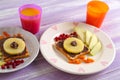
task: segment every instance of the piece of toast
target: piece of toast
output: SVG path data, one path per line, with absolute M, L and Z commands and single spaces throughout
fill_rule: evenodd
M 12 37 L 19 38 L 23 39 L 24 42 L 24 39 L 22 35 L 18 33 L 19 34 L 15 34 L 12 36 L 7 33 L 8 32 L 3 32 L 3 36 L 0 37 L 0 43 L 1 47 L 0 45 L 0 50 L 2 53 L 2 57 L 5 62 L 11 61 L 16 59 L 20 59 L 29 57 L 30 55 L 27 49 L 27 46 L 25 49 L 22 53 L 15 55 L 11 55 L 4 51 L 2 44 L 4 43 L 4 39 Z
M 62 54 L 69 60 L 67 61 L 72 60 L 78 59 L 81 55 L 89 54 L 88 53 L 90 52 L 88 48 L 85 46 L 84 47 L 83 51 L 82 51 L 79 53 L 78 54 L 70 53 L 66 51 L 65 50 L 64 48 L 58 45 L 59 41 L 54 44 L 53 45 L 54 48 Z
M 3 55 L 3 60 L 6 62 L 18 59 L 21 59 L 26 58 L 30 56 L 28 51 L 26 50 L 27 51 L 23 51 L 25 52 L 17 55 L 12 56 L 7 54 L 8 55 L 4 54 Z

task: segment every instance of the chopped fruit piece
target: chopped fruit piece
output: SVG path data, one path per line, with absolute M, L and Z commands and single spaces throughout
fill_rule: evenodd
M 91 63 L 95 61 L 91 58 L 87 58 L 87 59 L 83 61 L 86 63 Z
M 5 66 L 3 65 L 0 67 L 3 69 L 5 69 Z
M 75 59 L 73 60 L 69 60 L 69 63 L 76 64 L 80 64 L 81 62 L 81 60 L 79 59 Z
M 91 32 L 87 30 L 86 33 L 86 44 L 89 45 L 90 43 L 90 41 L 92 34 Z
M 79 27 L 75 27 L 74 30 L 77 34 L 78 35 L 78 39 L 79 37 L 84 43 L 85 41 L 85 30 L 84 30 Z
M 4 38 L 4 36 L 0 36 L 0 40 Z
M 10 37 L 10 36 L 7 32 L 3 32 L 3 35 L 6 37 Z
M 93 56 L 101 50 L 102 46 L 100 42 L 98 42 L 90 52 L 91 56 L 92 54 Z
M 91 49 L 95 46 L 98 41 L 98 40 L 95 34 L 93 34 L 90 41 L 89 48 Z
M 85 60 L 86 56 L 84 55 L 79 56 L 80 59 Z

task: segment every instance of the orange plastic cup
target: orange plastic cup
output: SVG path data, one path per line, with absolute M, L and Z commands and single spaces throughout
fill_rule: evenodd
M 87 10 L 86 23 L 89 24 L 90 24 L 97 27 L 98 28 L 100 28 L 101 25 L 107 12 L 108 12 L 109 8 L 107 4 L 101 1 L 90 1 L 87 5 Z

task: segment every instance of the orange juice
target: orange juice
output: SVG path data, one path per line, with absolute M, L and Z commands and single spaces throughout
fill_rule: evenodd
M 106 3 L 105 3 L 101 1 L 90 1 L 87 6 L 87 12 L 86 23 L 93 25 L 99 28 L 101 25 L 107 12 L 109 8 Z
M 39 14 L 40 12 L 40 11 L 34 8 L 26 8 L 25 10 L 24 8 L 21 12 L 21 14 L 28 16 L 34 16 Z

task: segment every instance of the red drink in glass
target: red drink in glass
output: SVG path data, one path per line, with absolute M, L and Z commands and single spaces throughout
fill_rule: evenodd
M 39 32 L 40 25 L 41 19 L 41 15 L 42 11 L 41 7 L 33 4 L 29 4 L 25 5 L 19 8 L 19 10 L 21 22 L 23 29 L 24 29 L 34 34 L 38 32 Z

